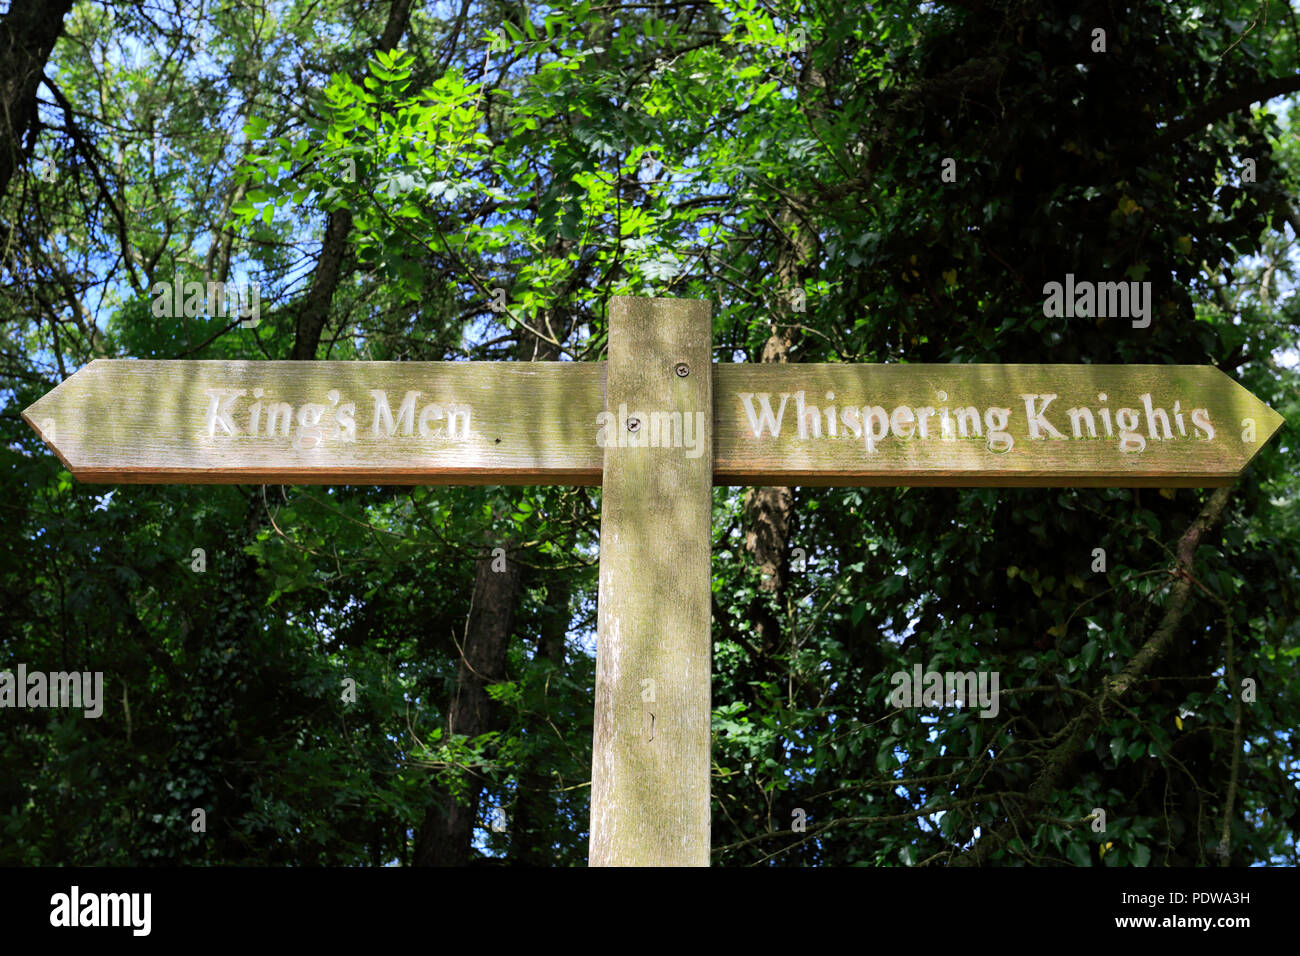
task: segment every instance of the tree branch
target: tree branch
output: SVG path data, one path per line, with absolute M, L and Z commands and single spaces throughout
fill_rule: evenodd
M 1219 119 L 1250 106 L 1255 103 L 1290 93 L 1300 91 L 1300 74 L 1293 76 L 1272 79 L 1247 87 L 1231 91 L 1199 107 L 1184 119 L 1170 123 L 1158 138 L 1160 143 L 1169 143 L 1181 139 L 1200 128 Z
M 1118 675 L 1104 680 L 1102 697 L 1096 704 L 1084 707 L 1067 725 L 1065 739 L 1044 757 L 1043 768 L 1028 790 L 1023 813 L 1033 813 L 1046 804 L 1065 779 L 1076 757 L 1086 749 L 1088 739 L 1103 719 L 1108 703 L 1119 701 L 1143 680 L 1153 665 L 1169 651 L 1184 617 L 1191 607 L 1192 590 L 1197 585 L 1192 575 L 1196 551 L 1205 535 L 1221 520 L 1231 489 L 1224 487 L 1216 490 L 1180 539 L 1176 548 L 1175 568 L 1170 571 L 1176 579 L 1160 623 L 1138 652 Z M 1015 834 L 1013 822 L 1009 821 L 995 830 L 990 831 L 951 865 L 957 866 L 980 866 Z

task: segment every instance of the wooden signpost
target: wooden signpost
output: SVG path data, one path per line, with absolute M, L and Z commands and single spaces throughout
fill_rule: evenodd
M 22 412 L 76 478 L 86 482 L 147 483 L 599 484 L 603 486 L 589 863 L 596 865 L 708 865 L 710 848 L 710 513 L 712 485 L 1213 486 L 1230 484 L 1284 420 L 1219 370 L 1196 366 L 982 365 L 712 365 L 710 305 L 694 300 L 614 298 L 610 307 L 607 363 L 415 363 L 96 360 Z

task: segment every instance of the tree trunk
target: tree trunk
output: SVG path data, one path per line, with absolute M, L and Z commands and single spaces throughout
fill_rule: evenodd
M 759 647 L 766 659 L 778 652 L 782 642 L 782 628 L 769 606 L 770 596 L 783 594 L 788 566 L 788 547 L 795 521 L 792 489 L 787 486 L 749 488 L 745 495 L 745 551 L 761 575 L 759 590 L 748 610 L 748 616 Z M 794 291 L 802 289 L 806 274 L 815 262 L 815 243 L 789 203 L 784 201 L 777 220 L 784 233 L 776 259 L 777 272 L 782 288 L 782 297 L 771 332 L 760 357 L 762 363 L 786 364 L 796 339 L 794 324 L 800 321 L 794 309 Z
M 64 17 L 73 5 L 73 0 L 13 0 L 0 24 L 0 199 L 6 194 L 8 185 L 20 165 L 25 153 L 29 153 L 39 127 L 36 94 L 49 56 L 62 31 Z M 29 141 L 25 150 L 20 143 L 25 135 Z
M 291 358 L 295 360 L 314 360 L 328 316 L 333 297 L 338 286 L 353 220 L 350 211 L 343 209 L 328 213 L 321 255 L 309 289 L 299 310 Z M 376 52 L 386 52 L 396 47 L 409 23 L 411 0 L 394 0 L 389 11 L 389 16 L 383 33 L 376 43 Z
M 544 824 L 556 819 L 557 805 L 551 794 L 553 785 L 550 777 L 533 761 L 520 771 L 520 780 L 514 808 L 510 816 L 510 862 L 514 864 L 544 866 L 553 864 L 553 855 Z M 545 617 L 542 622 L 536 658 L 550 663 L 561 673 L 565 664 L 565 649 L 571 613 L 572 588 L 570 578 L 562 572 L 552 572 L 553 578 L 546 583 Z
M 449 734 L 475 737 L 492 729 L 497 722 L 497 706 L 485 691 L 487 686 L 503 679 L 513 615 L 520 588 L 520 566 L 506 557 L 502 570 L 493 570 L 494 561 L 500 568 L 502 560 L 485 551 L 476 562 L 475 585 L 463 645 L 457 685 L 447 708 Z M 482 783 L 471 775 L 467 802 L 462 802 L 436 788 L 416 838 L 415 866 L 464 866 L 471 861 L 471 846 Z

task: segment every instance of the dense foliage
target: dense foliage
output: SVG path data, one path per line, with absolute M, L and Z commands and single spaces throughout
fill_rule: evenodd
M 7 134 L 16 169 L 0 197 L 2 247 L 0 665 L 104 671 L 107 702 L 99 720 L 60 710 L 0 710 L 0 864 L 194 864 L 585 863 L 600 489 L 444 487 L 87 486 L 75 482 L 18 413 L 93 358 L 599 361 L 611 294 L 710 299 L 718 362 L 1204 363 L 1222 368 L 1290 421 L 1224 498 L 1193 489 L 714 489 L 714 861 L 724 865 L 952 864 L 1197 865 L 1295 862 L 1300 568 L 1297 143 L 1300 42 L 1293 11 L 1237 2 L 848 3 L 741 0 L 647 4 L 229 2 L 201 5 L 70 3 L 38 89 L 39 123 Z M 896 711 L 887 704 L 891 674 L 913 667 L 996 670 L 1009 690 L 996 721 L 965 710 Z M 1044 315 L 1042 287 L 1067 275 L 1152 282 L 1153 323 Z M 257 281 L 261 321 L 155 315 L 156 281 Z M 517 573 L 491 597 L 510 634 L 486 681 L 462 665 L 484 595 L 479 570 L 493 547 L 505 547 Z M 1155 640 L 1170 647 L 1122 696 L 1111 685 Z M 452 714 L 473 686 L 486 695 L 468 735 Z M 452 806 L 468 807 L 470 826 L 451 828 Z M 17 32 L 28 1 L 0 15 Z

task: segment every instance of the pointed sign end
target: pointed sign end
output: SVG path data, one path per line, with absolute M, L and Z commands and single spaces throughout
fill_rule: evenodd
M 1283 416 L 1253 395 L 1251 397 L 1255 407 L 1254 414 L 1258 443 L 1261 448 L 1270 441 L 1286 422 Z
M 1245 419 L 1250 418 L 1254 420 L 1261 445 L 1267 442 L 1268 438 L 1285 422 L 1284 418 L 1255 395 L 1240 382 L 1222 369 L 1216 366 L 1205 366 L 1211 374 L 1229 382 L 1239 394 L 1237 408 L 1244 413 L 1242 425 L 1245 428 Z
M 51 399 L 54 394 L 64 384 L 62 383 L 22 411 L 21 416 L 58 458 L 65 468 L 76 476 L 76 471 L 60 449 L 58 444 L 59 436 L 58 425 Z
M 1241 441 L 1250 448 L 1243 470 L 1251 462 L 1286 423 L 1284 417 L 1265 403 L 1239 383 L 1233 382 L 1245 394 L 1247 414 L 1243 416 L 1240 422 L 1232 423 L 1232 427 L 1239 429 Z

